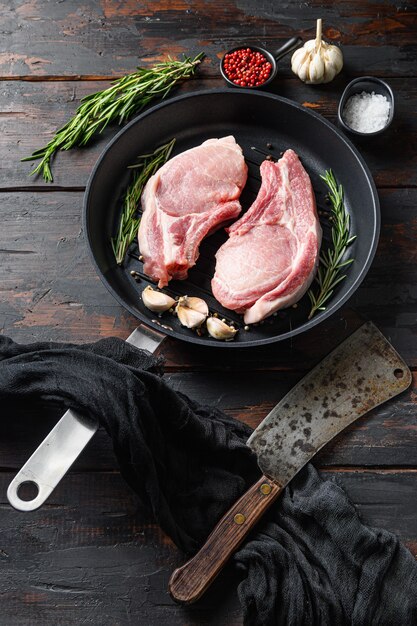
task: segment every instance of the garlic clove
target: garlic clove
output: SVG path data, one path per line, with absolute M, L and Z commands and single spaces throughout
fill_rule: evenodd
M 303 47 L 305 51 L 306 51 L 310 54 L 315 52 L 316 50 L 316 40 L 314 39 L 306 42 Z
M 142 292 L 142 300 L 145 306 L 150 310 L 154 312 L 161 313 L 166 311 L 175 306 L 176 302 L 173 298 L 159 291 L 154 290 L 149 284 Z
M 206 319 L 206 315 L 192 309 L 184 307 L 177 307 L 177 314 L 181 324 L 186 327 L 190 329 L 198 328 Z
M 332 45 L 327 47 L 325 58 L 325 73 L 323 82 L 329 82 L 339 73 L 343 66 L 343 56 L 341 50 L 336 46 Z
M 337 68 L 338 72 L 340 70 L 343 64 L 343 55 L 341 51 L 337 46 L 333 45 L 329 45 L 326 49 L 325 57 L 327 62 L 332 64 Z
M 317 52 L 312 58 L 309 65 L 309 82 L 316 84 L 320 83 L 323 81 L 325 66 L 321 53 Z
M 200 298 L 195 297 L 181 296 L 176 307 L 176 312 L 180 322 L 184 326 L 191 329 L 199 327 L 207 318 L 209 311 L 207 303 Z
M 206 323 L 208 332 L 213 339 L 222 340 L 232 340 L 238 331 L 239 330 L 227 324 L 218 318 L 214 317 L 209 317 Z
M 325 83 L 331 82 L 336 75 L 337 73 L 333 65 L 326 64 L 322 82 Z
M 309 74 L 310 58 L 306 57 L 303 62 L 300 66 L 297 73 L 299 77 L 303 82 L 307 82 L 309 78 Z
M 296 51 L 294 53 L 291 60 L 291 65 L 292 71 L 297 75 L 300 69 L 300 68 L 306 60 L 308 57 L 308 55 L 303 47 Z

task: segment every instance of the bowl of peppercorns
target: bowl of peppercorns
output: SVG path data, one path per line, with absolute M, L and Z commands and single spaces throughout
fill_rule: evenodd
M 298 47 L 302 42 L 301 37 L 293 37 L 287 41 L 277 50 L 273 53 L 259 46 L 238 46 L 227 51 L 222 58 L 220 64 L 220 71 L 224 79 L 229 86 L 236 87 L 243 87 L 253 89 L 262 88 L 271 83 L 277 73 L 277 61 Z

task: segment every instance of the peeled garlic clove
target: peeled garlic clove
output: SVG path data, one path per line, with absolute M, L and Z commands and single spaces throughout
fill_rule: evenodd
M 213 339 L 222 340 L 229 340 L 233 338 L 236 334 L 238 330 L 231 326 L 230 326 L 218 318 L 214 317 L 209 317 L 206 324 L 208 332 Z
M 161 313 L 168 310 L 174 306 L 175 306 L 176 302 L 173 298 L 159 291 L 154 290 L 149 284 L 142 292 L 142 300 L 145 306 L 150 310 L 154 312 Z
M 207 303 L 203 300 L 201 298 L 195 297 L 182 296 L 179 300 L 177 305 L 176 310 L 180 323 L 184 326 L 191 329 L 199 327 L 207 318 L 209 311 Z

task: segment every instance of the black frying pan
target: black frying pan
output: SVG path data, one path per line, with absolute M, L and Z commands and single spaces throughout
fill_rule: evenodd
M 93 261 L 103 282 L 119 303 L 145 324 L 174 337 L 195 343 L 231 348 L 260 345 L 283 340 L 312 328 L 337 311 L 357 289 L 368 271 L 378 243 L 380 220 L 378 196 L 368 168 L 354 147 L 336 127 L 319 115 L 304 108 L 298 104 L 275 95 L 241 89 L 220 89 L 189 94 L 169 100 L 150 109 L 129 123 L 109 144 L 97 162 L 88 183 L 85 199 L 84 226 Z M 117 267 L 110 242 L 117 228 L 123 196 L 129 181 L 130 171 L 126 168 L 134 163 L 138 155 L 150 153 L 158 146 L 176 138 L 173 155 L 195 146 L 212 137 L 221 137 L 232 133 L 242 147 L 249 169 L 249 179 L 240 199 L 244 210 L 253 202 L 260 185 L 259 166 L 265 156 L 251 149 L 254 146 L 279 158 L 280 151 L 291 147 L 297 152 L 311 178 L 319 208 L 325 206 L 326 187 L 319 175 L 330 168 L 344 188 L 346 205 L 351 217 L 351 231 L 357 238 L 347 253 L 356 260 L 347 270 L 347 277 L 334 292 L 325 309 L 308 322 L 309 301 L 307 295 L 293 308 L 282 311 L 248 331 L 244 330 L 241 316 L 222 308 L 212 296 L 210 282 L 214 272 L 214 254 L 227 237 L 223 229 L 203 241 L 196 266 L 190 270 L 188 280 L 172 281 L 164 291 L 173 295 L 187 294 L 201 297 L 206 300 L 212 312 L 217 311 L 221 316 L 233 321 L 240 330 L 232 342 L 217 341 L 208 336 L 199 337 L 195 332 L 181 326 L 177 318 L 166 312 L 160 320 L 142 304 L 140 294 L 145 286 L 153 283 L 143 275 L 143 280 L 138 284 L 130 274 L 131 269 L 143 274 L 137 244 L 133 244 L 123 267 Z M 329 242 L 330 231 L 326 220 L 322 225 L 324 234 L 323 247 Z M 273 144 L 269 151 L 266 144 Z

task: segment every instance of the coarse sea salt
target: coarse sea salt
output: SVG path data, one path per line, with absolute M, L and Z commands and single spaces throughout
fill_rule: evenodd
M 349 98 L 343 110 L 343 120 L 351 129 L 364 133 L 372 133 L 383 129 L 387 124 L 391 107 L 390 103 L 386 97 L 380 94 L 374 92 L 370 93 L 362 91 L 362 93 L 356 94 Z

